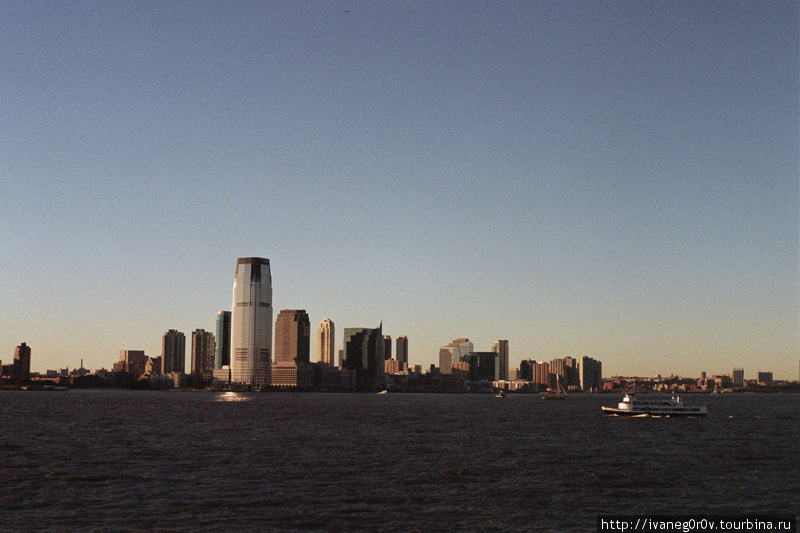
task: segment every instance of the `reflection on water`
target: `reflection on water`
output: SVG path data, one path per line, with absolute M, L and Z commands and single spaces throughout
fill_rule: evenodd
M 232 391 L 226 391 L 219 394 L 214 400 L 220 402 L 238 402 L 249 401 L 252 399 L 252 395 L 247 395 L 240 393 Z

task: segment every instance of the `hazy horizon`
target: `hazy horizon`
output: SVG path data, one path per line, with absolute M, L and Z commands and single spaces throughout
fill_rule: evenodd
M 136 3 L 0 1 L 0 207 L 5 215 L 0 220 L 0 360 L 7 364 L 22 341 L 32 347 L 31 369 L 112 367 L 122 349 L 160 355 L 163 332 L 174 328 L 186 334 L 188 353 L 194 329 L 214 331 L 217 312 L 230 309 L 237 257 L 263 256 L 271 261 L 275 318 L 281 309 L 306 309 L 311 321 L 311 359 L 316 360 L 316 326 L 326 316 L 335 322 L 337 350 L 345 327 L 382 327 L 393 338 L 408 335 L 410 364 L 438 364 L 438 348 L 464 336 L 483 352 L 497 339 L 509 339 L 510 362 L 588 356 L 603 361 L 603 376 L 718 373 L 771 371 L 776 379 L 797 380 L 800 355 L 800 114 L 797 2 L 602 3 L 598 2 L 340 2 Z

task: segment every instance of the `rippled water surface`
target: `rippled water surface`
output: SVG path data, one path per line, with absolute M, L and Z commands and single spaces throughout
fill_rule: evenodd
M 800 395 L 696 395 L 684 397 L 687 403 L 708 402 L 711 417 L 692 419 L 619 418 L 602 416 L 600 406 L 617 404 L 619 395 L 574 395 L 563 401 L 543 401 L 537 396 L 511 395 L 502 399 L 489 395 L 233 393 L 108 391 L 28 392 L 0 391 L 0 530 L 38 530 L 139 531 L 143 530 L 292 531 L 595 531 L 597 514 L 691 513 L 704 514 L 797 514 L 800 509 Z

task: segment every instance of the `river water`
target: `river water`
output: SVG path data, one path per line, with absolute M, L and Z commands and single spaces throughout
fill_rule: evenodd
M 688 395 L 687 404 L 707 402 L 711 416 L 693 419 L 603 417 L 600 405 L 617 405 L 622 395 L 573 395 L 563 401 L 544 401 L 534 395 L 473 395 L 74 391 L 62 392 L 0 391 L 0 530 L 191 531 L 515 531 L 552 532 L 595 531 L 597 514 L 797 514 L 800 509 L 800 394 Z

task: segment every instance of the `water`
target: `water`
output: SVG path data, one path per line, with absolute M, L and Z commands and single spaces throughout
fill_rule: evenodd
M 563 401 L 543 401 L 537 396 L 510 395 L 501 399 L 488 395 L 233 393 L 114 391 L 27 392 L 0 391 L 0 530 L 185 531 L 519 531 L 550 532 L 595 531 L 597 514 L 798 514 L 800 507 L 800 394 L 685 396 L 687 403 L 708 402 L 710 417 L 694 419 L 619 418 L 602 416 L 600 406 L 617 404 L 619 395 L 574 395 Z

